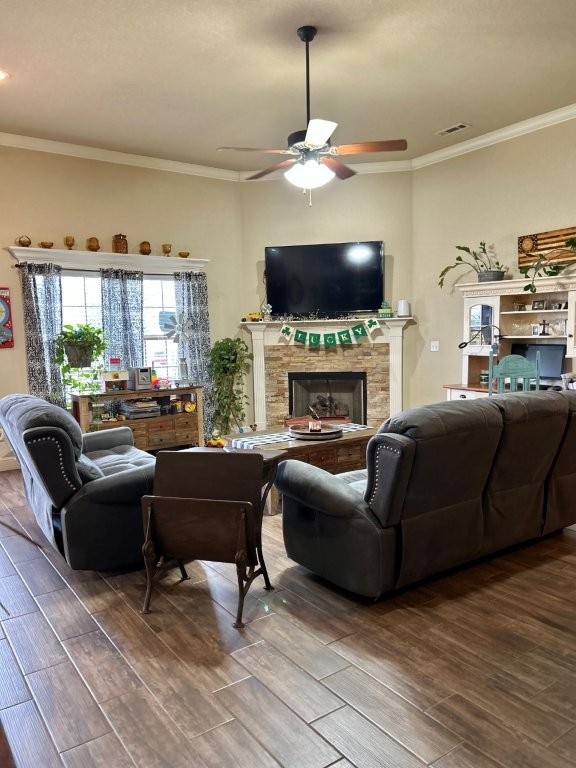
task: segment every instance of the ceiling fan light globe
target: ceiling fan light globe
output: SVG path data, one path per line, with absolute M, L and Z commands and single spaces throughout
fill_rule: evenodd
M 335 177 L 335 173 L 329 168 L 313 159 L 296 163 L 284 173 L 285 178 L 292 184 L 297 187 L 307 190 L 314 189 L 321 187 L 328 183 Z

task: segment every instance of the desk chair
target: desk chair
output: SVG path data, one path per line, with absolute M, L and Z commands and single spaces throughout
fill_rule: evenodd
M 215 449 L 192 451 L 162 451 L 157 454 L 153 494 L 142 497 L 142 505 L 145 539 L 142 551 L 146 568 L 147 584 L 142 612 L 148 614 L 154 580 L 166 560 L 175 559 L 178 563 L 183 581 L 189 578 L 182 561 L 195 559 L 236 564 L 239 594 L 235 627 L 243 628 L 242 616 L 244 599 L 254 579 L 260 575 L 264 577 L 265 589 L 272 589 L 263 557 L 261 539 L 262 514 L 263 454 L 250 451 L 230 453 Z
M 507 391 L 513 392 L 518 390 L 529 391 L 534 384 L 536 390 L 539 389 L 540 374 L 539 376 L 540 353 L 536 351 L 536 359 L 534 363 L 519 355 L 509 355 L 502 358 L 498 363 L 494 363 L 494 354 L 490 349 L 489 358 L 489 396 L 493 395 L 494 383 L 496 381 L 496 393 L 501 394 Z M 509 390 L 506 389 L 506 381 L 509 381 Z

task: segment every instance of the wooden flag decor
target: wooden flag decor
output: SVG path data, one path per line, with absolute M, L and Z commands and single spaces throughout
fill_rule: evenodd
M 520 236 L 518 240 L 518 267 L 529 266 L 537 261 L 538 257 L 545 254 L 547 259 L 560 263 L 568 263 L 576 261 L 576 253 L 565 246 L 566 240 L 576 237 L 576 226 L 562 229 Z

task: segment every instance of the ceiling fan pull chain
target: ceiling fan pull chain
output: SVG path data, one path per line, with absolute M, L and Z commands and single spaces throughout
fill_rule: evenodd
M 309 194 L 309 207 L 312 207 L 312 189 L 308 190 Z

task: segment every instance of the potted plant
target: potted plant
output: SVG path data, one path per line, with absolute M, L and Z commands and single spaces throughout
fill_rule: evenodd
M 99 373 L 103 368 L 103 364 L 93 367 L 92 363 L 102 355 L 106 347 L 103 330 L 89 324 L 79 324 L 75 325 L 64 325 L 61 332 L 55 337 L 55 360 L 61 367 L 64 383 L 68 387 L 80 391 L 94 391 L 100 388 Z
M 212 378 L 214 395 L 214 415 L 215 425 L 222 434 L 228 434 L 234 424 L 240 430 L 245 414 L 245 406 L 248 402 L 248 398 L 244 391 L 244 376 L 249 369 L 249 361 L 253 360 L 253 355 L 244 341 L 238 338 L 231 338 L 227 337 L 216 342 L 209 353 L 208 368 Z
M 540 254 L 536 260 L 530 265 L 520 267 L 519 270 L 522 276 L 529 278 L 529 282 L 522 289 L 533 294 L 537 292 L 537 288 L 535 284 L 535 278 L 540 277 L 547 277 L 556 276 L 566 269 L 567 264 L 554 263 L 553 259 L 549 258 L 546 254 Z
M 493 251 L 493 245 L 488 250 L 485 241 L 481 241 L 477 250 L 474 250 L 467 246 L 463 246 L 459 245 L 455 246 L 457 250 L 464 252 L 467 256 L 458 255 L 453 264 L 446 267 L 440 272 L 439 277 L 438 285 L 443 288 L 446 274 L 453 269 L 460 267 L 467 267 L 473 269 L 478 275 L 478 282 L 501 280 L 504 278 L 507 268 L 497 258 Z

